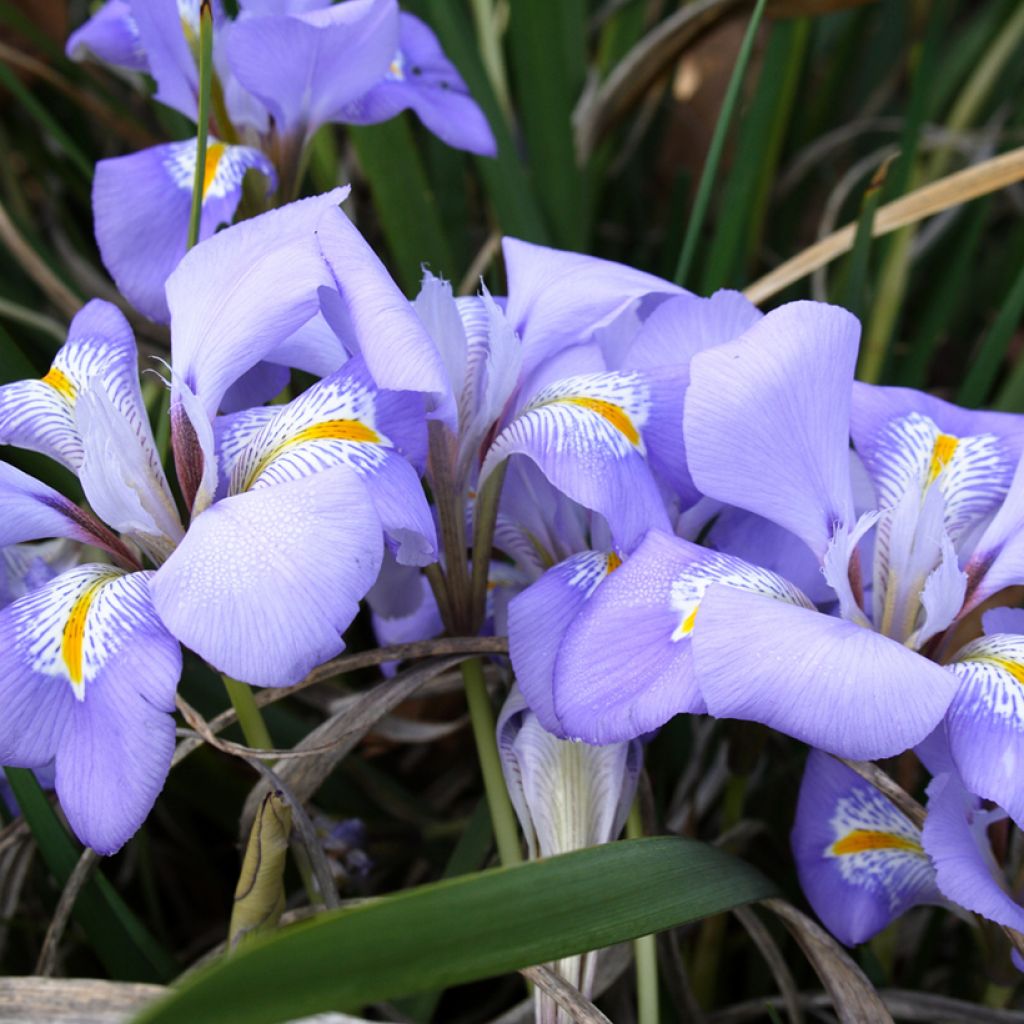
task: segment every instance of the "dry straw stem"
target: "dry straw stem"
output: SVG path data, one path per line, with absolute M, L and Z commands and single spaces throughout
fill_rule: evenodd
M 1024 179 L 1024 147 L 1019 147 L 931 183 L 879 208 L 873 222 L 873 236 L 878 237 L 979 197 L 992 193 Z M 751 302 L 760 304 L 792 284 L 851 249 L 856 235 L 857 223 L 851 222 L 798 254 L 749 286 L 744 293 Z
M 520 974 L 540 989 L 578 1024 L 612 1024 L 610 1019 L 574 987 L 546 966 L 535 966 L 520 970 Z
M 783 899 L 768 899 L 759 902 L 780 918 L 803 951 L 829 994 L 840 1024 L 864 1024 L 869 1021 L 875 1024 L 894 1024 L 892 1017 L 864 973 L 841 946 L 818 924 Z

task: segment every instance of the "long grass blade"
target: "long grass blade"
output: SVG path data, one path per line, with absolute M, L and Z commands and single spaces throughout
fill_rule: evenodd
M 178 971 L 172 959 L 148 932 L 101 873 L 97 871 L 83 888 L 72 911 L 73 917 L 86 932 L 95 951 L 112 975 L 120 980 L 169 981 Z M 25 769 L 7 768 L 5 773 L 23 814 L 28 822 L 48 868 L 61 887 L 67 884 L 79 860 L 80 851 L 58 820 L 49 802 L 31 771 Z
M 765 8 L 766 0 L 757 0 L 741 45 L 718 118 L 694 202 L 673 280 L 678 284 L 683 284 L 688 278 L 727 135 L 738 100 L 741 87 L 751 55 L 756 34 Z

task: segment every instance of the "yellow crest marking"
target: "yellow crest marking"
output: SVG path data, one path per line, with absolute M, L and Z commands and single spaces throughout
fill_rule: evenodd
M 78 700 L 84 700 L 83 673 L 82 660 L 86 625 L 88 614 L 97 592 L 112 577 L 104 576 L 88 585 L 77 598 L 71 608 L 63 630 L 61 645 L 61 653 L 73 689 Z
M 622 562 L 621 558 L 615 551 L 607 553 L 606 558 L 606 563 L 607 561 L 606 572 L 609 574 L 621 566 Z
M 878 850 L 896 850 L 908 852 L 924 856 L 924 852 L 920 843 L 916 840 L 888 832 L 863 829 L 854 829 L 831 845 L 830 850 L 831 855 L 840 856 Z
M 984 654 L 978 654 L 965 657 L 961 660 L 966 661 L 987 662 L 1005 671 L 1018 683 L 1024 686 L 1024 663 L 1001 657 Z
M 573 396 L 561 400 L 589 410 L 599 415 L 625 436 L 632 445 L 639 446 L 641 436 L 629 416 L 623 408 L 611 402 L 585 396 Z
M 947 434 L 939 434 L 934 442 L 929 467 L 927 485 L 931 485 L 938 477 L 954 456 L 959 444 L 959 440 L 956 436 Z
M 288 450 L 307 442 L 323 440 L 337 440 L 358 443 L 381 443 L 383 439 L 379 433 L 359 420 L 343 419 L 333 419 L 320 422 L 304 428 L 274 447 L 261 458 L 245 480 L 243 490 L 247 490 L 275 459 Z
M 53 365 L 42 379 L 43 383 L 48 385 L 56 391 L 69 403 L 73 403 L 77 396 L 77 388 L 73 381 L 61 370 Z
M 205 156 L 204 172 L 202 190 L 202 197 L 204 201 L 215 178 L 220 161 L 225 151 L 225 144 L 218 142 L 208 144 Z
M 671 637 L 672 641 L 678 641 L 688 636 L 692 633 L 699 608 L 699 602 L 696 602 L 674 631 Z

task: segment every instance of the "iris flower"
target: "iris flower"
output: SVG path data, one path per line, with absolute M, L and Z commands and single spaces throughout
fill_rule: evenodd
M 622 568 L 603 583 L 571 626 L 556 664 L 553 708 L 567 734 L 602 743 L 640 734 L 687 710 L 758 721 L 833 753 L 856 758 L 891 756 L 921 741 L 942 720 L 959 686 L 958 675 L 928 657 L 947 657 L 953 629 L 977 600 L 1016 577 L 1006 530 L 1009 486 L 1021 452 L 1021 419 L 1000 414 L 968 412 L 916 392 L 852 386 L 860 326 L 846 310 L 813 303 L 795 303 L 771 312 L 734 341 L 697 353 L 691 362 L 683 431 L 688 467 L 697 489 L 712 499 L 751 513 L 800 539 L 816 560 L 833 594 L 822 610 L 784 575 L 661 532 L 652 532 Z M 858 515 L 851 460 L 861 459 L 873 487 L 870 509 Z M 990 688 L 971 714 L 978 727 L 997 691 Z
M 802 887 L 818 916 L 839 939 L 850 946 L 864 942 L 912 907 L 924 904 L 954 904 L 1015 930 L 1024 929 L 1024 910 L 1009 893 L 1003 867 L 997 863 L 986 830 L 1007 816 L 999 806 L 986 806 L 964 783 L 949 756 L 941 730 L 921 747 L 921 755 L 934 776 L 928 788 L 927 816 L 922 829 L 850 769 L 819 751 L 812 751 L 805 770 L 791 841 Z
M 267 3 L 249 0 L 232 22 L 215 3 L 213 56 L 219 137 L 209 135 L 203 176 L 200 239 L 234 219 L 248 170 L 263 176 L 267 198 L 281 185 L 287 197 L 295 187 L 305 145 L 320 125 L 335 122 L 366 124 L 387 120 L 408 107 L 448 143 L 490 156 L 496 149 L 487 121 L 430 29 L 412 15 L 400 14 L 394 0 L 354 0 L 332 5 L 326 0 Z M 163 284 L 185 252 L 197 147 L 193 138 L 98 162 L 93 190 L 95 232 L 102 259 L 123 294 L 144 314 L 162 323 L 170 319 Z M 199 0 L 111 0 L 68 40 L 68 54 L 78 60 L 91 55 L 120 67 L 150 71 L 157 83 L 156 99 L 193 120 L 197 117 Z
M 349 245 L 365 244 L 334 205 L 340 196 L 333 194 L 241 224 L 196 247 L 176 270 L 171 289 L 173 375 L 172 400 L 180 484 L 190 512 L 186 529 L 172 496 L 143 406 L 132 330 L 115 306 L 93 300 L 74 318 L 66 343 L 43 378 L 0 387 L 0 441 L 45 453 L 78 475 L 92 511 L 85 511 L 46 485 L 0 462 L 0 548 L 49 537 L 65 537 L 106 551 L 111 559 L 72 568 L 0 609 L 0 763 L 36 768 L 56 758 L 56 789 L 75 834 L 99 852 L 114 852 L 138 829 L 164 783 L 174 745 L 173 708 L 183 642 L 224 672 L 257 685 L 287 685 L 344 648 L 342 635 L 377 576 L 386 544 L 398 560 L 417 564 L 436 559 L 436 539 L 414 462 L 424 460 L 422 396 L 381 391 L 369 376 L 365 356 L 351 359 L 291 403 L 215 421 L 220 399 L 250 365 L 242 355 L 243 342 L 254 344 L 250 362 L 288 345 L 319 304 L 314 283 L 308 309 L 287 304 L 294 296 L 265 293 L 262 275 L 276 276 L 282 263 L 318 269 L 324 286 L 335 282 L 312 229 L 320 213 L 337 213 Z M 353 323 L 379 325 L 379 297 L 395 284 L 362 266 L 364 288 L 351 303 Z M 253 303 L 223 303 L 240 295 L 218 279 L 244 251 Z M 179 288 L 187 290 L 198 318 L 176 317 Z M 247 314 L 257 316 L 262 334 L 248 332 Z M 288 314 L 274 317 L 273 302 L 286 302 Z M 217 332 L 207 345 L 203 327 Z

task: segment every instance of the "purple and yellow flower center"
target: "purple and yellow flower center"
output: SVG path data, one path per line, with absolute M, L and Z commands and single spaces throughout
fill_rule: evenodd
M 83 655 L 86 625 L 89 612 L 97 593 L 108 580 L 110 576 L 103 576 L 88 585 L 76 599 L 70 610 L 63 630 L 61 642 L 61 655 L 77 700 L 84 700 L 83 673 Z
M 48 385 L 70 404 L 74 402 L 77 396 L 77 388 L 73 381 L 58 367 L 52 366 L 42 379 L 43 383 Z
M 559 400 L 587 409 L 602 417 L 618 431 L 634 446 L 639 446 L 640 442 L 639 432 L 630 417 L 622 407 L 608 401 L 587 396 L 570 396 Z
M 842 856 L 882 850 L 902 851 L 916 854 L 925 855 L 920 843 L 914 839 L 886 831 L 866 829 L 854 829 L 835 841 L 829 849 L 829 853 L 834 856 Z
M 324 441 L 338 441 L 363 444 L 381 444 L 384 439 L 376 430 L 359 420 L 337 418 L 322 421 L 303 428 L 272 447 L 261 457 L 247 476 L 242 489 L 247 490 L 273 462 L 279 456 L 305 443 Z
M 933 445 L 926 486 L 931 486 L 953 458 L 959 445 L 959 438 L 953 435 L 941 433 L 936 438 Z

